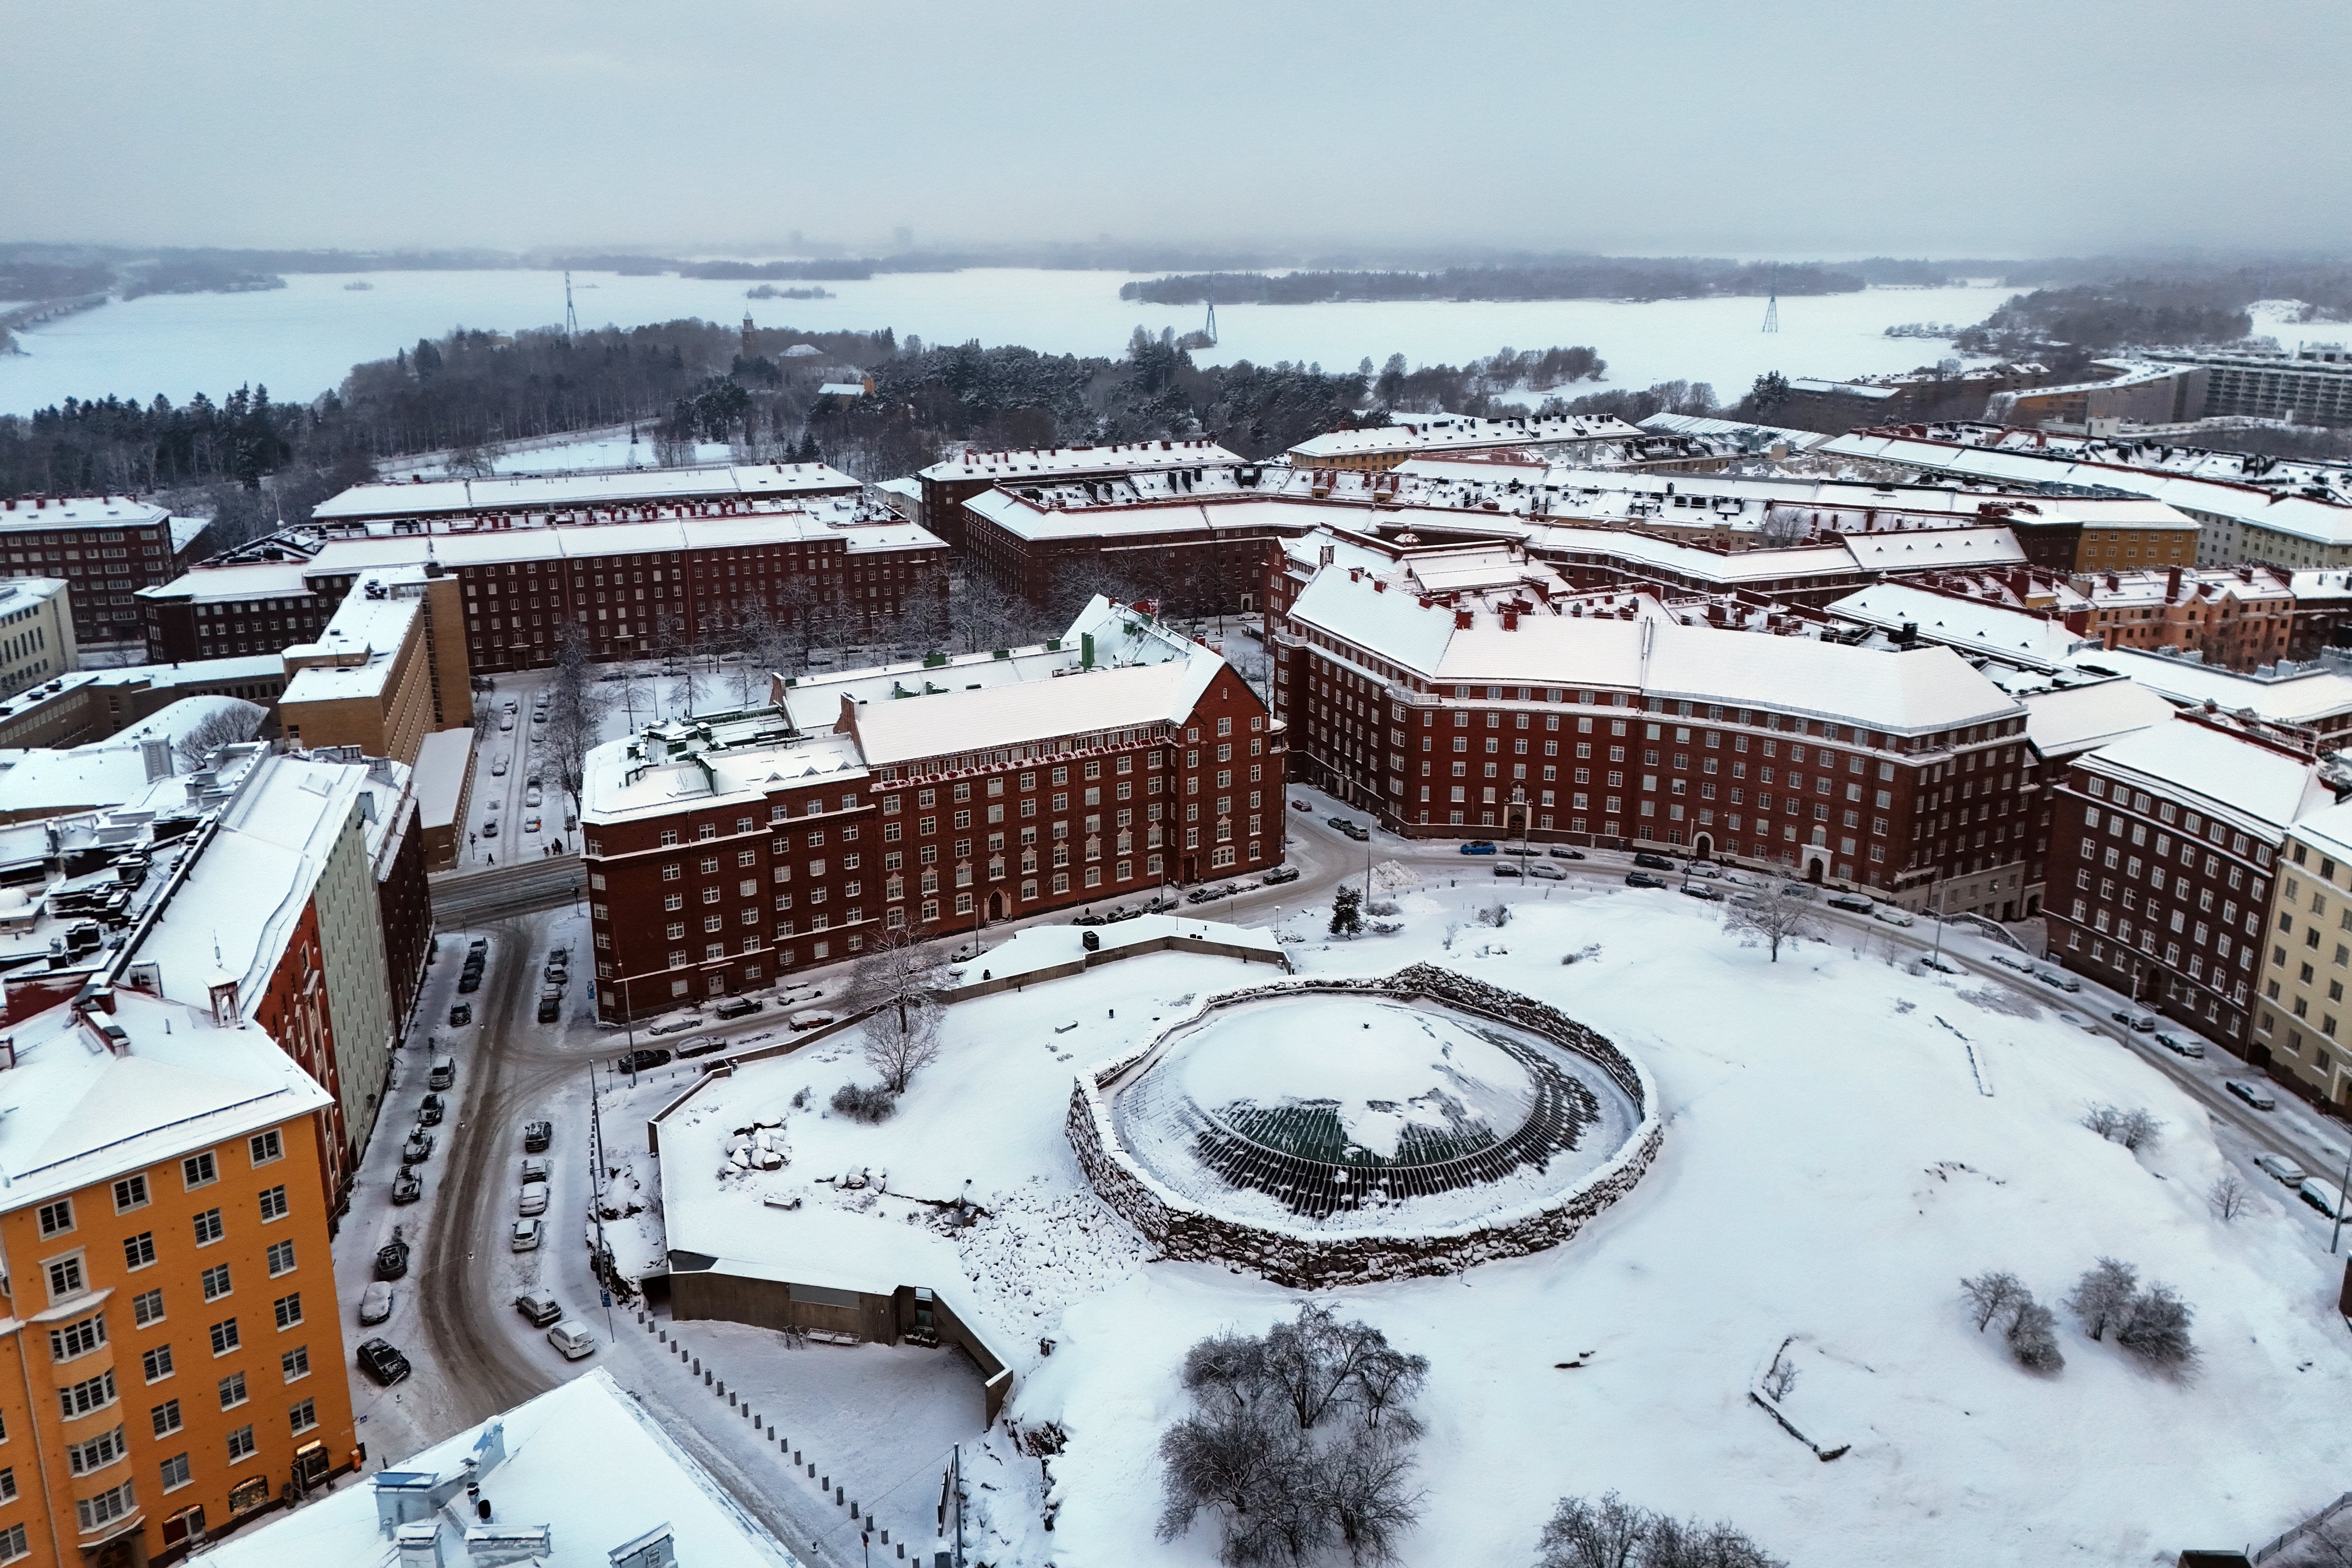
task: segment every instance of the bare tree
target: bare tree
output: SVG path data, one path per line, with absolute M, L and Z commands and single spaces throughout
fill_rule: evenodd
M 1960 1281 L 1962 1291 L 1970 1302 L 1977 1327 L 1981 1333 L 1997 1315 L 2023 1300 L 2030 1300 L 2030 1294 L 2015 1275 L 2005 1271 L 1987 1273 Z
M 878 937 L 853 971 L 850 991 L 857 1005 L 879 1008 L 866 1022 L 865 1057 L 891 1093 L 903 1093 L 916 1072 L 937 1060 L 940 1048 L 944 1012 L 932 992 L 939 966 L 935 952 L 908 930 L 903 929 Z
M 547 689 L 548 719 L 542 745 L 554 763 L 559 783 L 577 806 L 584 805 L 582 799 L 586 756 L 597 746 L 607 697 L 591 675 L 586 633 L 576 625 L 566 625 L 559 639 L 554 674 Z
M 2225 1173 L 2209 1189 L 2207 1201 L 2214 1215 L 2224 1223 L 2231 1223 L 2248 1209 L 2251 1200 L 2251 1191 L 2234 1173 Z
M 2144 1147 L 2153 1148 L 2160 1137 L 2163 1123 L 2144 1109 L 2126 1110 L 2102 1103 L 2093 1103 L 2082 1119 L 2082 1125 L 2109 1141 L 2121 1143 L 2128 1150 L 2137 1151 Z
M 181 768 L 192 770 L 207 766 L 212 754 L 221 747 L 252 740 L 268 710 L 240 700 L 230 700 L 182 733 L 174 744 L 174 756 Z
M 1775 547 L 1789 547 L 1802 543 L 1808 537 L 1810 527 L 1803 513 L 1795 508 L 1779 505 L 1768 505 L 1764 518 L 1758 531 L 1758 537 L 1762 543 Z
M 1596 1505 L 1581 1498 L 1562 1498 L 1540 1539 L 1538 1568 L 1785 1568 L 1785 1564 L 1727 1521 L 1707 1525 L 1695 1520 L 1685 1521 L 1627 1503 L 1610 1492 Z
M 496 441 L 466 441 L 451 447 L 444 461 L 444 471 L 453 478 L 487 479 L 495 475 L 495 464 L 504 454 L 504 447 Z
M 2116 1331 L 2117 1343 L 2148 1363 L 2177 1369 L 2189 1365 L 2196 1355 L 2188 1331 L 2194 1312 L 2169 1287 L 2161 1283 L 2151 1283 L 2134 1296 Z
M 1827 929 L 1810 903 L 1777 884 L 1750 895 L 1746 901 L 1732 900 L 1725 904 L 1721 929 L 1740 938 L 1742 946 L 1767 945 L 1774 963 L 1782 946 L 1802 941 L 1827 942 Z

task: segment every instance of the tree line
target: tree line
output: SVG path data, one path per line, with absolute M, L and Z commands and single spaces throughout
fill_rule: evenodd
M 1516 301 L 1573 299 L 1684 299 L 1724 295 L 1813 295 L 1860 291 L 1870 282 L 1863 273 L 1815 264 L 1773 264 L 1696 258 L 1594 258 L 1535 265 L 1445 268 L 1433 272 L 1306 270 L 1278 274 L 1235 272 L 1175 275 L 1122 285 L 1120 298 L 1163 305 L 1219 304 L 1300 304 L 1339 301 L 1476 300 Z

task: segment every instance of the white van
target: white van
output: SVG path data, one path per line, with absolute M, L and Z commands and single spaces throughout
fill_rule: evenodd
M 549 1191 L 547 1182 L 526 1182 L 521 1187 L 518 1213 L 526 1216 L 543 1214 L 548 1207 Z
M 565 1320 L 548 1330 L 546 1338 L 569 1360 L 580 1359 L 593 1353 L 596 1347 L 591 1330 L 577 1320 Z

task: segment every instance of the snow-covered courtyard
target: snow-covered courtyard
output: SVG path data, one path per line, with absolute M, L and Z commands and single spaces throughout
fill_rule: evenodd
M 1667 892 L 1573 884 L 1507 893 L 1513 915 L 1499 930 L 1472 922 L 1488 887 L 1403 892 L 1399 935 L 1327 942 L 1315 910 L 1291 915 L 1289 953 L 1302 976 L 1384 975 L 1422 961 L 1543 1001 L 1612 1039 L 1654 1074 L 1666 1122 L 1662 1150 L 1640 1184 L 1564 1247 L 1455 1273 L 1316 1293 L 1430 1362 L 1420 1454 L 1424 1510 L 1403 1552 L 1407 1563 L 1526 1563 L 1557 1497 L 1616 1491 L 1652 1509 L 1732 1520 L 1774 1553 L 1805 1564 L 2168 1562 L 2181 1548 L 2262 1540 L 2336 1497 L 2352 1451 L 2342 1409 L 2352 1362 L 2334 1304 L 2339 1268 L 2286 1190 L 2256 1178 L 2251 1208 L 2225 1224 L 2207 1204 L 2214 1181 L 2233 1170 L 2198 1105 L 2153 1068 L 2032 993 L 1895 964 L 1885 941 L 1801 945 L 1775 963 L 1721 932 L 1710 908 Z M 739 1070 L 693 1131 L 663 1131 L 669 1213 L 718 1251 L 866 1263 L 886 1282 L 936 1280 L 1013 1366 L 1012 1427 L 1066 1434 L 1066 1447 L 1041 1467 L 1001 1427 L 973 1461 L 988 1468 L 986 1561 L 1073 1565 L 1215 1560 L 1214 1524 L 1159 1544 L 1159 1436 L 1190 1406 L 1176 1376 L 1186 1348 L 1221 1328 L 1261 1333 L 1307 1298 L 1231 1268 L 1163 1261 L 1099 1201 L 1079 1171 L 1064 1127 L 1075 1074 L 1132 1054 L 1213 994 L 1264 984 L 1265 971 L 1207 956 L 1151 956 L 952 1007 L 944 1053 L 878 1127 L 824 1109 L 837 1086 L 869 1079 L 854 1032 Z M 2194 1310 L 2195 1367 L 2176 1377 L 2086 1335 L 2059 1303 L 2102 1256 L 2171 1285 Z M 2059 1314 L 2062 1372 L 2027 1373 L 1968 1313 L 1960 1279 L 2007 1269 Z M 1264 1043 L 1254 1093 L 1273 1093 L 1318 1050 L 1343 1068 L 1349 1030 L 1320 1026 Z M 2092 1103 L 2152 1111 L 2162 1135 L 2134 1152 L 2081 1125 Z M 775 1119 L 781 1168 L 741 1170 L 722 1151 L 752 1115 Z M 1775 1358 L 1798 1370 L 1780 1404 L 1801 1443 L 1749 1395 Z M 969 1228 L 943 1221 L 942 1206 L 968 1193 L 982 1215 Z

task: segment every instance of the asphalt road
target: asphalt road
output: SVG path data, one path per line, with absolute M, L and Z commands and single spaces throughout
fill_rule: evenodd
M 447 932 L 520 915 L 560 908 L 580 898 L 584 874 L 577 854 L 439 873 L 429 880 L 436 927 Z

